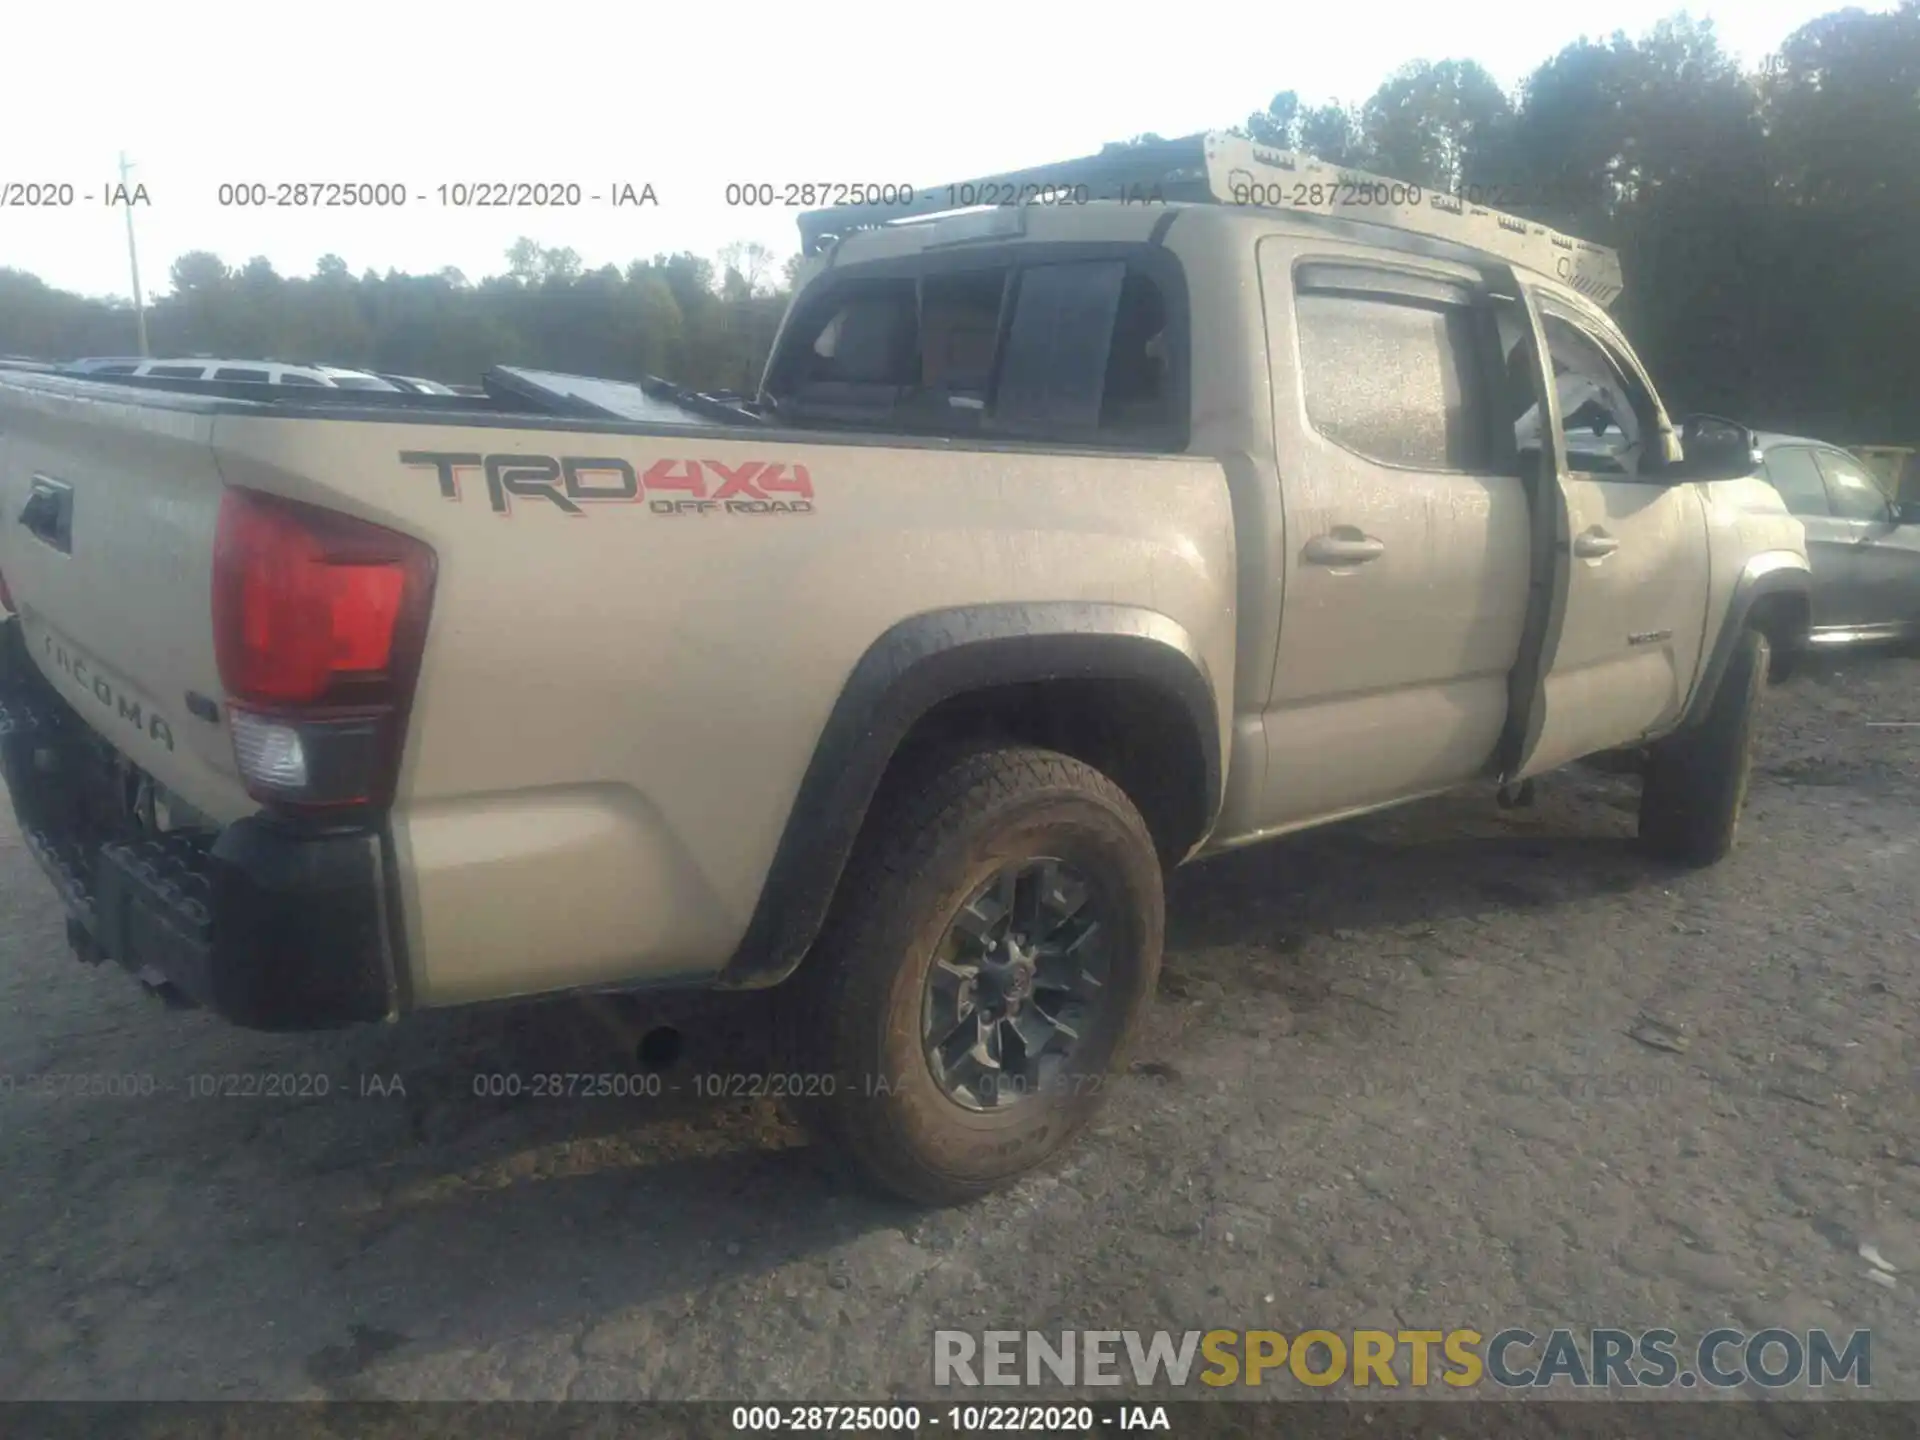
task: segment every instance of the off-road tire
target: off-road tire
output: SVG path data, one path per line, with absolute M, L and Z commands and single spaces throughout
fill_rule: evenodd
M 1770 669 L 1771 651 L 1765 634 L 1749 628 L 1742 633 L 1706 715 L 1699 724 L 1660 741 L 1651 748 L 1640 801 L 1638 831 L 1641 846 L 1655 858 L 1690 867 L 1704 867 L 1721 861 L 1732 849 L 1750 778 L 1754 723 Z
M 928 1206 L 954 1205 L 979 1197 L 1046 1163 L 1070 1144 L 1095 1112 L 1157 981 L 1164 929 L 1163 869 L 1146 824 L 1126 794 L 1100 771 L 1063 754 L 1025 746 L 983 745 L 926 754 L 888 778 L 856 846 L 822 937 L 796 978 L 790 1052 L 806 1064 L 807 1095 L 796 1109 L 817 1135 L 842 1151 L 868 1180 L 899 1197 Z M 1104 1000 L 1072 1056 L 1073 1083 L 989 1113 L 965 1107 L 939 1086 L 924 1052 L 922 1005 L 936 947 L 975 890 L 1012 861 L 1041 856 L 1061 858 L 1095 885 L 1113 927 Z
M 1799 678 L 1806 668 L 1809 658 L 1806 646 L 1803 642 L 1796 646 L 1784 645 L 1771 647 L 1770 662 L 1766 677 L 1768 686 L 1772 687 Z

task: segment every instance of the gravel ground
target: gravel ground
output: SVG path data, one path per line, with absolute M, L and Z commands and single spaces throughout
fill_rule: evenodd
M 1482 793 L 1449 798 L 1191 867 L 1175 879 L 1162 1000 L 1097 1129 L 1057 1167 L 973 1208 L 927 1215 L 873 1199 L 845 1180 L 766 1101 L 477 1099 L 475 1074 L 629 1069 L 617 1036 L 633 1019 L 571 1005 L 478 1012 L 330 1036 L 262 1037 L 158 1006 L 117 970 L 73 963 L 55 904 L 10 823 L 0 830 L 0 1309 L 0 1398 L 927 1398 L 934 1328 L 1547 1328 L 1600 1324 L 1872 1329 L 1874 1392 L 1919 1399 L 1920 1139 L 1914 1082 L 1920 991 L 1920 732 L 1869 723 L 1920 719 L 1920 660 L 1885 658 L 1828 664 L 1774 692 L 1740 848 L 1721 868 L 1685 876 L 1652 868 L 1629 847 L 1633 782 L 1576 770 L 1542 783 L 1538 807 L 1503 813 Z M 743 1010 L 686 1017 L 687 1049 L 670 1084 L 752 1053 L 760 1018 Z M 196 1077 L 278 1075 L 308 1094 L 202 1097 Z M 127 1076 L 149 1096 L 47 1091 L 44 1075 Z M 1863 1241 L 1895 1269 L 1890 1286 L 1870 1280 Z

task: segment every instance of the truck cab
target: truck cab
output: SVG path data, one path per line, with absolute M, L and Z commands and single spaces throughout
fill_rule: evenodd
M 1482 774 L 1515 783 L 1596 751 L 1640 747 L 1682 727 L 1726 660 L 1714 650 L 1721 617 L 1775 594 L 1755 612 L 1783 650 L 1805 630 L 1804 534 L 1762 480 L 1750 435 L 1703 416 L 1688 448 L 1627 339 L 1604 309 L 1622 290 L 1612 252 L 1484 208 L 1225 135 L 1199 145 L 1175 141 L 926 193 L 919 206 L 851 207 L 802 217 L 811 256 L 766 377 L 768 397 L 792 418 L 846 424 L 868 403 L 870 422 L 963 437 L 994 433 L 979 398 L 993 381 L 996 326 L 1011 324 L 1001 282 L 1016 267 L 1058 292 L 1044 320 L 1061 338 L 1048 360 L 1059 391 L 1083 398 L 1086 437 L 1101 445 L 1218 457 L 1232 495 L 1237 558 L 1235 666 L 1224 797 L 1204 849 L 1226 848 L 1448 788 Z M 912 342 L 877 346 L 866 386 L 820 382 L 803 362 L 847 320 L 870 322 L 888 303 L 925 328 L 925 369 Z M 989 192 L 1021 203 L 943 215 L 951 199 Z M 1121 423 L 1110 392 L 1113 373 L 1141 374 Z M 1107 345 L 1073 343 L 1090 326 Z

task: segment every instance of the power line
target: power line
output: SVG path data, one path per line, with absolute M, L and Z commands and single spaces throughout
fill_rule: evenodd
M 133 220 L 133 201 L 127 190 L 127 179 L 132 167 L 124 151 L 120 153 L 119 163 L 122 191 L 124 199 L 133 294 L 136 306 L 139 352 L 144 359 L 150 356 L 143 297 L 139 275 Z

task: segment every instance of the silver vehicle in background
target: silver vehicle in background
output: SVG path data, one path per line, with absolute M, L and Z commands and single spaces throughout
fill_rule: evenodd
M 69 374 L 250 382 L 269 384 L 398 392 L 401 388 L 373 373 L 343 367 L 293 364 L 274 360 L 228 359 L 194 356 L 145 359 L 138 357 L 108 357 L 81 359 L 60 367 Z
M 396 388 L 408 393 L 449 396 L 458 393 L 454 388 L 444 383 L 418 377 L 381 372 L 379 378 L 384 379 Z
M 1836 445 L 1806 437 L 1760 432 L 1755 436 L 1764 459 L 1764 474 L 1805 527 L 1812 577 L 1810 644 L 1819 646 L 1920 639 L 1920 501 L 1890 501 L 1884 486 L 1860 459 Z
M 106 357 L 89 357 L 57 364 L 53 367 L 64 373 L 79 375 L 94 374 L 131 375 L 143 364 L 148 362 L 146 357 L 130 356 L 110 356 Z
M 312 368 L 338 388 L 347 389 L 404 393 L 406 388 L 372 372 L 328 365 L 317 365 Z

